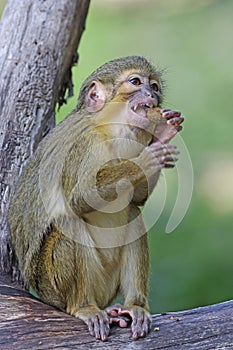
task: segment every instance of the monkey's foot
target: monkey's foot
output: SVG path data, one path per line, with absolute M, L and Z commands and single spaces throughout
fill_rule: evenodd
M 119 325 L 119 327 L 124 328 L 128 327 L 130 325 L 131 321 L 131 317 L 126 317 L 129 315 L 123 316 L 118 314 L 118 311 L 122 309 L 122 307 L 120 304 L 116 304 L 112 306 L 111 306 L 106 309 L 106 311 L 109 317 L 109 324 L 111 325 L 115 323 Z
M 110 333 L 109 318 L 106 312 L 101 310 L 95 306 L 93 305 L 88 305 L 88 306 L 80 308 L 74 313 L 71 313 L 75 316 L 79 318 L 84 321 L 87 325 L 90 333 L 93 336 L 97 339 L 99 339 L 103 341 L 106 341 L 109 334 Z
M 113 323 L 118 323 L 120 327 L 127 327 L 131 322 L 131 328 L 133 336 L 133 339 L 136 340 L 141 337 L 144 337 L 149 333 L 150 329 L 151 320 L 151 316 L 148 311 L 147 311 L 141 307 L 137 306 L 136 305 L 129 308 L 122 307 L 119 303 L 115 305 L 110 307 L 106 309 L 106 311 L 110 318 L 110 324 Z

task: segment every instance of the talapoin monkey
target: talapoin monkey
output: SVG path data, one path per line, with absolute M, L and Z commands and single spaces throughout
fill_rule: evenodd
M 89 332 L 98 339 L 106 340 L 110 331 L 110 324 L 115 322 L 124 328 L 130 319 L 133 338 L 143 337 L 149 332 L 151 319 L 148 303 L 148 283 L 149 261 L 147 235 L 139 206 L 143 205 L 155 186 L 162 168 L 173 167 L 178 153 L 176 147 L 167 143 L 182 129 L 183 118 L 179 112 L 161 108 L 163 90 L 161 80 L 161 75 L 145 58 L 138 56 L 129 56 L 110 61 L 99 68 L 88 77 L 82 85 L 76 110 L 59 124 L 44 138 L 33 156 L 24 167 L 11 202 L 9 212 L 9 222 L 12 239 L 22 274 L 27 284 L 33 288 L 42 300 L 83 320 L 88 326 Z M 124 297 L 124 305 L 109 306 L 118 293 Z

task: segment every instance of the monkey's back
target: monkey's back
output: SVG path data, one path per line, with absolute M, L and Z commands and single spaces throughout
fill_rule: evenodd
M 81 157 L 82 151 L 88 148 L 84 139 L 80 140 L 79 137 L 90 125 L 90 121 L 81 118 L 79 114 L 75 113 L 67 117 L 64 121 L 59 124 L 42 140 L 33 156 L 27 163 L 23 169 L 10 204 L 8 218 L 12 240 L 18 258 L 21 271 L 27 282 L 29 282 L 33 273 L 33 266 L 35 258 L 39 252 L 44 238 L 49 232 L 52 223 L 61 217 L 66 215 L 66 210 L 62 185 L 62 173 L 64 164 L 71 148 L 78 143 L 80 148 L 80 159 L 76 159 L 76 162 L 81 162 Z M 86 139 L 87 144 L 90 141 Z M 76 167 L 80 166 L 76 163 Z

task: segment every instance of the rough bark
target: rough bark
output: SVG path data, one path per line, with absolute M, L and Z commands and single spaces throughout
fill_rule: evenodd
M 55 125 L 55 107 L 57 102 L 63 103 L 65 91 L 68 87 L 70 93 L 72 92 L 71 67 L 77 60 L 77 49 L 80 38 L 83 31 L 90 0 L 48 0 L 44 1 L 38 0 L 8 0 L 0 25 L 0 157 L 0 274 L 8 275 L 15 280 L 19 279 L 17 264 L 12 251 L 7 222 L 7 212 L 10 198 L 14 190 L 14 187 L 23 165 L 34 151 L 41 139 Z
M 118 327 L 112 327 L 111 334 L 107 342 L 96 341 L 87 331 L 87 326 L 81 321 L 67 314 L 61 312 L 52 307 L 45 304 L 34 298 L 28 293 L 7 284 L 0 277 L 0 348 L 5 350 L 12 349 L 22 350 L 29 349 L 33 350 L 44 349 L 46 350 L 51 349 L 77 349 L 81 350 L 94 349 L 109 349 L 113 350 L 124 349 L 157 350 L 161 349 L 174 350 L 222 350 L 233 349 L 233 301 L 227 302 L 205 307 L 179 312 L 162 314 L 153 316 L 152 328 L 150 334 L 144 339 L 133 341 L 131 337 L 130 328 L 122 329 Z

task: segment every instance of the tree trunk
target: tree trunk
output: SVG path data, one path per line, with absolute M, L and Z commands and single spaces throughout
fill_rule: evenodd
M 112 350 L 125 349 L 150 350 L 154 349 L 181 350 L 220 350 L 233 349 L 233 301 L 227 302 L 205 307 L 174 313 L 167 313 L 153 316 L 152 326 L 150 334 L 144 339 L 133 341 L 130 329 L 126 328 L 113 327 L 107 342 L 96 341 L 94 337 L 90 336 L 88 332 L 87 327 L 83 322 L 67 314 L 63 313 L 48 305 L 44 304 L 31 296 L 26 292 L 7 285 L 0 277 L 0 348 L 5 350 L 12 349 L 23 350 L 28 349 L 35 350 L 42 349 L 46 350 L 51 349 L 63 350 L 74 349 L 82 350 L 93 349 L 107 349 Z
M 57 102 L 63 104 L 66 88 L 72 94 L 71 66 L 77 61 L 77 49 L 81 35 L 83 31 L 90 0 L 48 0 L 44 1 L 26 0 L 8 0 L 0 25 L 0 36 L 1 40 L 0 49 L 0 184 L 1 188 L 0 195 L 0 274 L 5 275 L 15 280 L 19 280 L 20 276 L 12 249 L 7 222 L 7 214 L 9 202 L 14 190 L 15 184 L 23 166 L 27 160 L 33 153 L 42 137 L 50 131 L 55 125 L 55 107 Z

